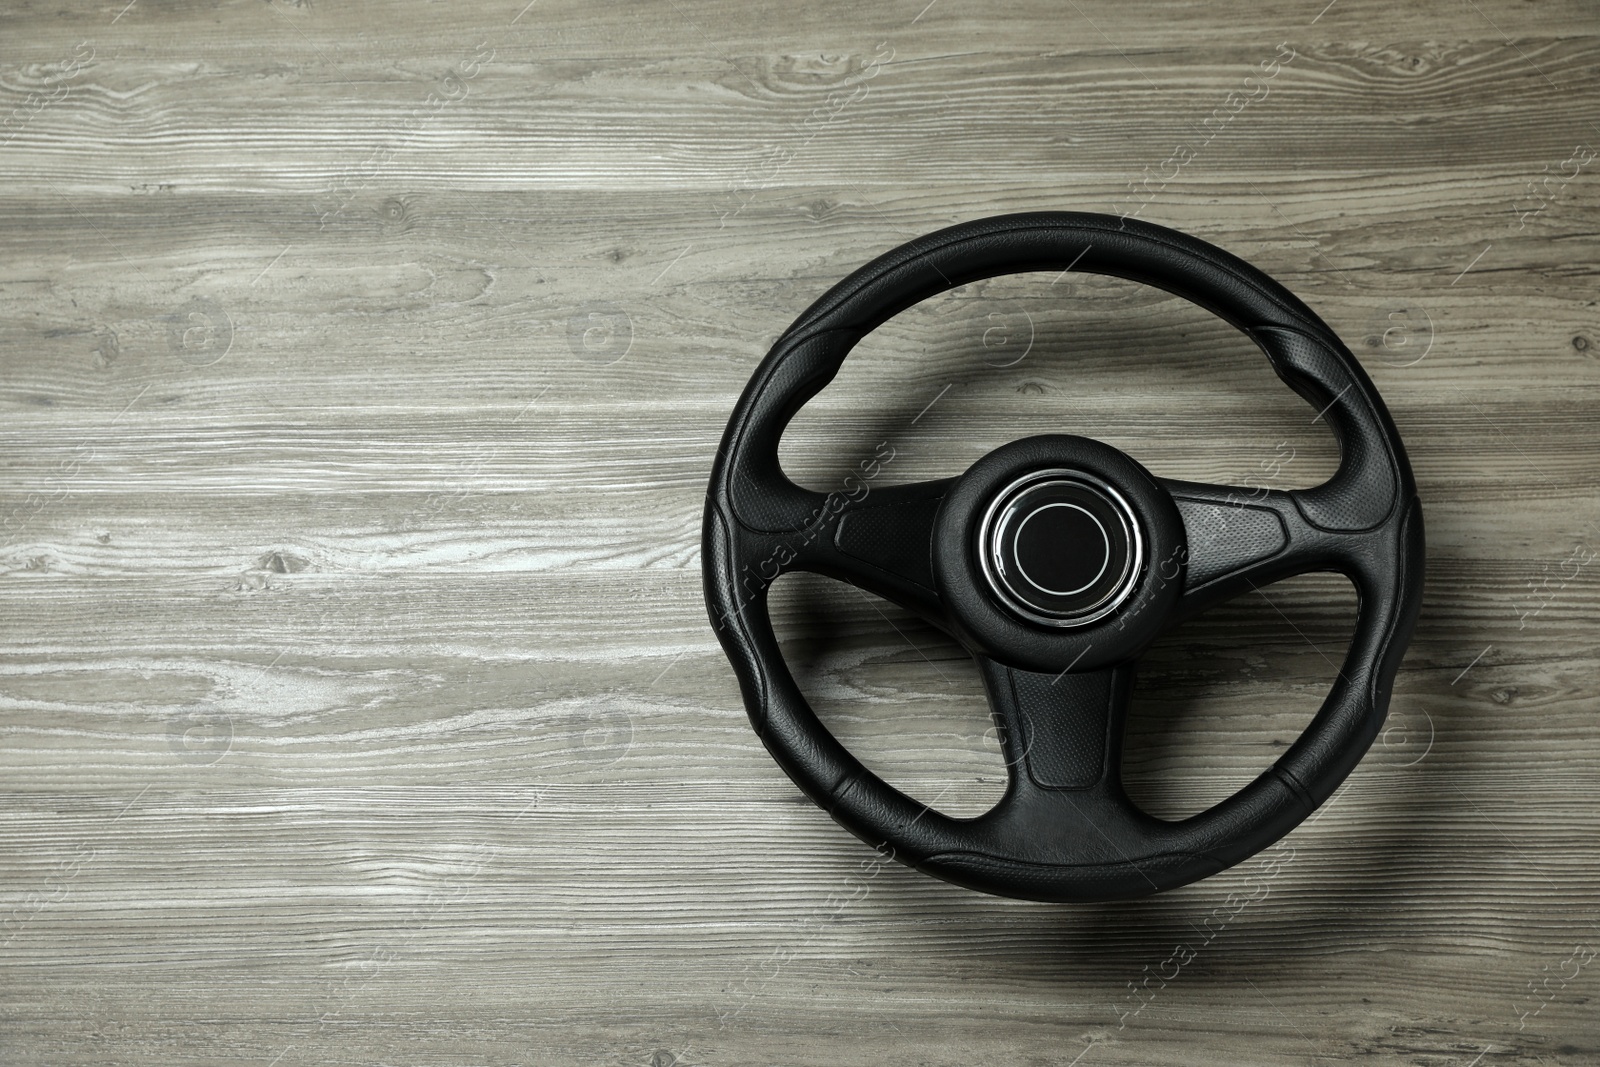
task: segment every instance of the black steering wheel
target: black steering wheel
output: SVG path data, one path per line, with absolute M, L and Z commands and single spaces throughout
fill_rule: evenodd
M 1135 897 L 1189 883 L 1240 862 L 1289 832 L 1331 795 L 1365 753 L 1384 722 L 1392 683 L 1420 607 L 1424 561 L 1422 514 L 1409 464 L 1389 414 L 1354 356 L 1310 309 L 1265 274 L 1210 244 L 1159 226 L 1093 213 L 1039 213 L 996 217 L 950 227 L 892 250 L 830 289 L 777 340 L 737 402 L 713 468 L 703 528 L 703 577 L 711 620 L 735 671 L 752 724 L 771 754 L 801 789 L 855 835 L 922 871 L 980 891 L 1047 901 L 1093 901 Z M 896 313 L 950 288 L 997 275 L 1037 270 L 1094 272 L 1154 285 L 1207 308 L 1253 338 L 1281 379 L 1326 417 L 1338 437 L 1342 457 L 1335 476 L 1310 490 L 1260 491 L 1156 478 L 1131 457 L 1103 443 L 1075 436 L 1036 436 L 1002 445 L 954 479 L 825 494 L 798 487 L 780 470 L 778 442 L 792 415 L 832 379 L 858 340 Z M 1272 767 L 1232 796 L 1190 819 L 1163 821 L 1138 810 L 1120 785 L 1121 741 L 1135 659 L 1163 629 L 1242 592 L 1309 571 L 1337 571 L 1350 577 L 1360 598 L 1355 633 L 1337 678 L 1313 722 Z M 975 818 L 950 818 L 910 798 L 867 769 L 818 721 L 784 662 L 767 613 L 766 592 L 779 573 L 808 570 L 849 582 L 908 608 L 952 635 L 976 658 L 1000 733 L 1010 780 L 997 806 Z

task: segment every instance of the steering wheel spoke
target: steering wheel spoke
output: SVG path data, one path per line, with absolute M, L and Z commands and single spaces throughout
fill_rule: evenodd
M 1000 803 L 978 820 L 985 851 L 1030 865 L 1095 869 L 1130 886 L 1135 894 L 1157 888 L 1144 871 L 1144 860 L 1158 847 L 1168 827 L 1136 808 L 1121 788 L 1120 759 L 1134 666 L 1130 661 L 1087 672 L 1036 673 L 980 657 L 979 662 L 990 704 L 999 726 L 1009 775 L 1008 790 Z
M 1013 794 L 1019 795 L 1041 791 L 1099 791 L 1119 787 L 1118 767 L 1132 675 L 1131 663 L 1080 673 L 1068 670 L 1053 674 L 1023 670 L 980 656 L 978 660 L 989 702 L 999 730 Z
M 858 499 L 834 503 L 836 498 L 816 494 L 817 523 L 791 540 L 795 555 L 785 569 L 811 571 L 844 581 L 915 612 L 934 625 L 949 630 L 947 614 L 937 593 L 931 560 L 934 526 L 938 509 L 953 479 L 947 479 L 864 490 Z
M 1324 531 L 1307 521 L 1296 504 L 1296 492 L 1247 488 L 1163 479 L 1162 484 L 1172 495 L 1185 525 L 1186 542 L 1184 558 L 1155 560 L 1158 580 L 1183 582 L 1182 594 L 1174 610 L 1174 621 L 1184 620 L 1241 594 L 1293 575 L 1323 571 L 1348 572 L 1359 565 L 1371 537 L 1363 532 Z

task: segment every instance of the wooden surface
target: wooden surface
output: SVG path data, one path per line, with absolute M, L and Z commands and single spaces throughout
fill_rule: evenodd
M 1591 1064 L 1600 1061 L 1600 770 L 1595 613 L 1600 604 L 1600 238 L 1600 15 L 1582 0 L 1138 5 L 1098 0 L 906 3 L 172 3 L 69 3 L 0 11 L 0 588 L 0 1060 L 20 1064 L 998 1064 Z M 1127 210 L 1215 241 L 1283 280 L 1359 352 L 1407 441 L 1426 507 L 1430 583 L 1384 736 L 1329 807 L 1285 840 L 1264 894 L 1248 889 L 1255 864 L 1153 900 L 1062 908 L 988 898 L 887 866 L 800 796 L 759 747 L 702 607 L 698 524 L 710 461 L 731 405 L 771 340 L 825 287 L 892 245 L 961 219 L 1031 209 Z M 1196 309 L 1124 282 L 1026 275 L 952 292 L 887 324 L 794 424 L 784 456 L 800 480 L 824 489 L 882 439 L 898 448 L 886 481 L 953 474 L 1002 441 L 1046 429 L 1101 436 L 1165 475 L 1308 486 L 1332 469 L 1334 445 L 1243 338 Z M 1135 796 L 1161 815 L 1199 810 L 1267 766 L 1318 706 L 1354 611 L 1347 582 L 1307 576 L 1229 605 L 1162 640 L 1141 673 L 1127 769 Z M 782 581 L 774 603 L 796 670 L 832 728 L 890 780 L 949 811 L 974 812 L 997 795 L 1003 771 L 971 664 L 934 634 L 854 590 L 801 576 Z

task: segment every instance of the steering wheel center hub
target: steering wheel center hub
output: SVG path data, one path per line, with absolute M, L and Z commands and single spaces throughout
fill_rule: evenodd
M 997 495 L 986 511 L 979 529 L 977 556 L 990 592 L 1008 609 L 1029 622 L 1048 627 L 1069 628 L 1087 625 L 1113 613 L 1132 595 L 1143 560 L 1146 539 L 1131 506 L 1110 484 L 1082 472 L 1057 468 L 1020 477 Z
M 1171 497 L 1135 459 L 1103 442 L 1067 435 L 1038 435 L 1004 444 L 979 460 L 951 485 L 937 514 L 932 542 L 933 575 L 939 595 L 968 645 L 1004 663 L 1030 670 L 1099 669 L 1138 654 L 1156 636 L 1180 592 L 1186 554 L 1184 524 Z

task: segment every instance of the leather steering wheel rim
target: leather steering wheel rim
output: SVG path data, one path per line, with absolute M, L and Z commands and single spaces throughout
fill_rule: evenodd
M 1328 798 L 1352 770 L 1382 728 L 1396 672 L 1420 608 L 1424 556 L 1421 508 L 1403 445 L 1385 406 L 1354 356 L 1311 310 L 1263 272 L 1207 242 L 1153 224 L 1084 212 L 999 216 L 952 226 L 887 252 L 827 291 L 775 343 L 735 405 L 714 464 L 703 524 L 703 579 L 713 626 L 734 668 L 753 727 L 775 759 L 804 792 L 862 840 L 927 873 L 989 893 L 1049 901 L 1128 899 L 1186 884 L 1239 862 L 1284 836 Z M 956 479 L 822 494 L 797 486 L 780 469 L 777 444 L 792 415 L 827 385 L 858 340 L 898 312 L 956 286 L 999 275 L 1042 270 L 1102 273 L 1156 286 L 1208 309 L 1253 338 L 1279 377 L 1327 419 L 1340 444 L 1340 467 L 1326 483 L 1303 491 L 1249 490 L 1156 478 L 1130 457 L 1101 443 L 1057 434 L 1003 445 Z M 1343 572 L 1356 587 L 1359 605 L 1354 636 L 1338 675 L 1314 720 L 1272 767 L 1227 799 L 1183 821 L 1160 821 L 1135 808 L 1120 786 L 1121 733 L 1134 660 L 1161 631 L 1214 604 L 1283 577 L 1318 570 Z M 997 806 L 975 818 L 953 818 L 911 799 L 865 768 L 818 720 L 783 661 L 767 610 L 765 593 L 778 575 L 806 569 L 843 579 L 914 610 L 956 637 L 977 660 L 1001 731 L 1010 781 Z M 1108 489 L 1148 545 L 1119 609 L 1099 621 L 1053 628 L 1019 616 L 993 595 L 979 566 L 999 489 L 1053 471 Z

